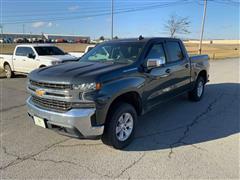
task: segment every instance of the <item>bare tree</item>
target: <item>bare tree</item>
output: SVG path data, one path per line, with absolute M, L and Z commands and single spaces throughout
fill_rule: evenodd
M 178 34 L 188 34 L 191 32 L 188 29 L 191 22 L 189 21 L 188 17 L 180 17 L 176 15 L 171 15 L 169 19 L 170 20 L 167 20 L 165 25 L 165 29 L 170 32 L 171 37 L 175 37 L 177 33 Z
M 104 41 L 105 40 L 104 36 L 100 36 L 99 40 L 103 40 Z

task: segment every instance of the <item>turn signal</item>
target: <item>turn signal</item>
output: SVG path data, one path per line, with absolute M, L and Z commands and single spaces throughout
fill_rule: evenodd
M 101 83 L 96 83 L 96 90 L 100 90 L 101 88 Z

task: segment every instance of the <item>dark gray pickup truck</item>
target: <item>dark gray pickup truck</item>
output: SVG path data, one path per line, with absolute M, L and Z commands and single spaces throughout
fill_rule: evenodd
M 28 113 L 36 125 L 46 128 L 56 130 L 70 136 L 81 137 L 94 137 L 102 136 L 103 141 L 112 146 L 119 149 L 123 148 L 131 142 L 134 136 L 138 116 L 147 112 L 157 105 L 184 93 L 188 93 L 190 100 L 197 101 L 201 100 L 204 92 L 204 86 L 208 82 L 209 56 L 203 55 L 189 57 L 187 52 L 181 40 L 172 38 L 141 38 L 135 39 L 128 39 L 116 40 L 103 43 L 97 46 L 87 53 L 79 61 L 56 65 L 35 70 L 29 74 L 28 84 L 27 88 L 31 95 L 27 100 Z

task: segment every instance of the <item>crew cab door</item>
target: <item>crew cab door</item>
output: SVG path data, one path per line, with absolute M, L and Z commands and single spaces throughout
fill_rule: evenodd
M 165 42 L 165 46 L 167 51 L 167 58 L 166 67 L 167 65 L 169 71 L 169 75 L 171 78 L 171 86 L 168 87 L 172 90 L 173 95 L 177 95 L 184 92 L 189 89 L 191 79 L 190 64 L 190 63 L 189 59 L 181 42 L 177 40 L 169 40 Z
M 152 59 L 160 58 L 160 59 L 165 61 L 165 63 L 159 67 L 156 67 L 148 70 L 146 74 L 148 80 L 146 83 L 145 93 L 145 97 L 147 101 L 146 107 L 144 108 L 148 109 L 181 93 L 185 91 L 190 82 L 190 65 L 188 59 L 188 57 L 184 57 L 184 55 L 180 45 L 178 41 L 174 41 L 172 42 L 158 42 L 153 44 L 150 49 L 147 56 L 146 55 L 145 61 Z
M 144 90 L 144 98 L 146 102 L 144 105 L 146 110 L 147 110 L 165 100 L 166 98 L 166 94 L 168 94 L 171 89 L 169 89 L 172 83 L 171 82 L 172 78 L 169 73 L 168 71 L 169 67 L 166 65 L 166 61 L 167 57 L 166 54 L 166 50 L 164 47 L 164 43 L 162 42 L 156 42 L 151 45 L 145 58 L 144 66 L 146 67 L 147 62 L 153 59 L 154 60 L 160 59 L 165 63 L 158 67 L 149 68 L 148 66 L 146 70 L 145 69 L 146 80 L 146 84 Z
M 14 64 L 15 70 L 16 71 L 27 73 L 28 73 L 37 68 L 38 67 L 37 64 L 38 63 L 35 59 L 36 56 L 35 53 L 31 47 L 17 47 L 13 60 Z
M 14 71 L 20 72 L 24 72 L 23 60 L 25 52 L 24 54 L 24 50 L 25 51 L 24 47 L 16 47 L 13 57 L 13 63 Z

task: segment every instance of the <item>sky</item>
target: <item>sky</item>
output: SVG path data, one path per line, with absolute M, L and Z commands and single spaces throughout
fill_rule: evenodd
M 111 37 L 111 0 L 0 0 L 0 22 L 4 32 L 21 33 L 44 33 L 63 34 L 84 35 L 89 36 L 94 39 L 102 36 L 107 37 Z M 114 0 L 114 35 L 122 38 L 143 36 L 147 37 L 160 36 L 170 36 L 165 27 L 166 22 L 172 14 L 181 17 L 187 17 L 191 23 L 189 28 L 190 34 L 180 34 L 176 36 L 184 38 L 198 39 L 200 35 L 202 20 L 204 5 L 204 0 Z M 239 29 L 240 7 L 240 0 L 208 0 L 204 35 L 204 39 L 240 39 Z

